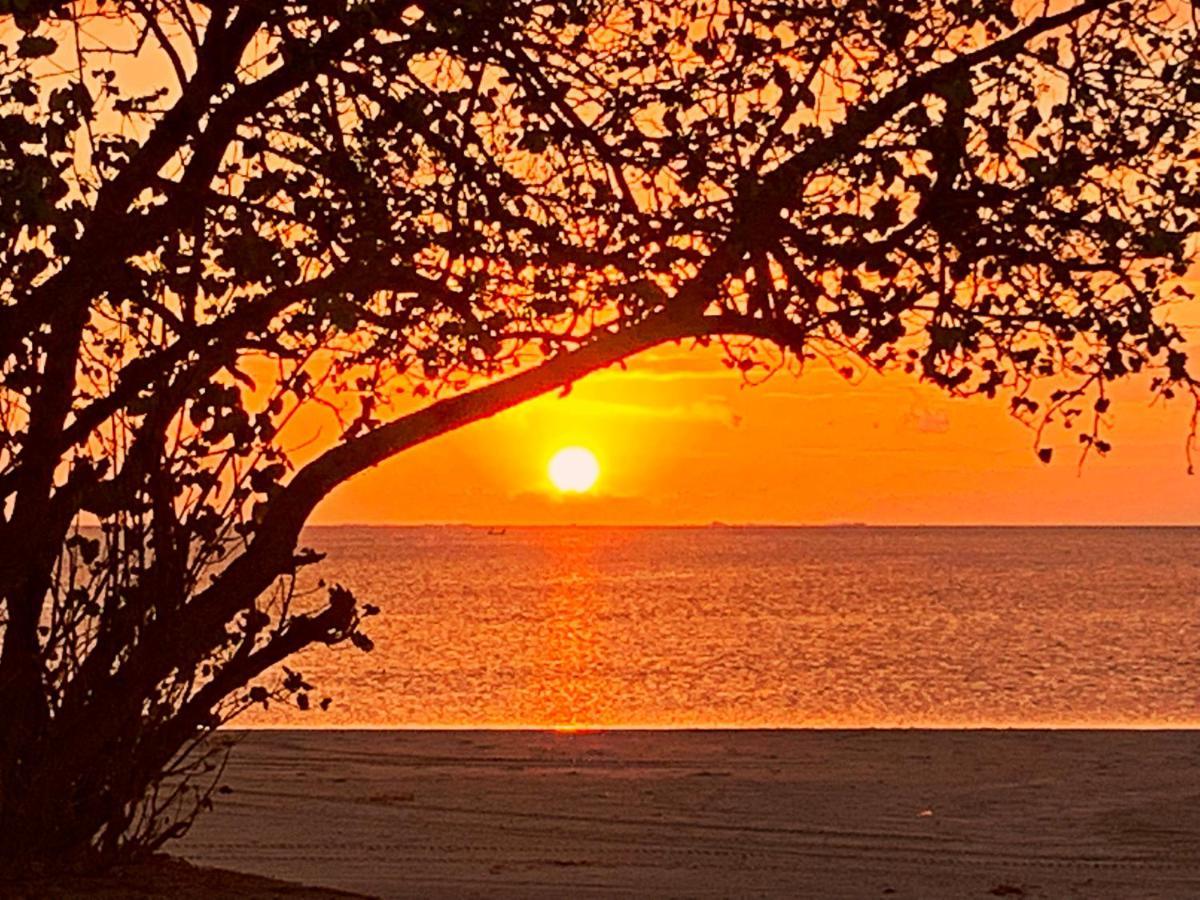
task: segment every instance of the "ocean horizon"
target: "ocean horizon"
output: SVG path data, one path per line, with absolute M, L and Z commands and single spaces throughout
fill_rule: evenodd
M 663 523 L 515 522 L 498 520 L 474 522 L 463 521 L 427 522 L 346 522 L 310 524 L 305 526 L 304 532 L 332 529 L 432 529 L 451 528 L 480 530 L 503 528 L 530 529 L 680 530 L 713 528 L 742 529 L 971 529 L 1042 529 L 1046 530 L 1101 529 L 1200 529 L 1200 523 L 1148 523 L 1128 522 L 1096 523 L 1092 522 L 1030 523 L 882 523 L 865 521 L 799 522 L 730 522 L 724 521 Z

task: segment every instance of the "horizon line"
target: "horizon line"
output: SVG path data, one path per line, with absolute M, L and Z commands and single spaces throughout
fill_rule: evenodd
M 1034 529 L 1090 528 L 1101 529 L 1128 528 L 1170 528 L 1187 529 L 1200 527 L 1200 522 L 1059 522 L 1055 523 L 1035 522 L 870 522 L 848 521 L 816 522 L 730 522 L 715 520 L 707 522 L 613 523 L 571 522 L 439 521 L 417 522 L 336 522 L 306 523 L 303 528 L 428 528 L 497 529 L 569 528 L 660 529 L 828 529 L 973 528 L 1011 528 Z

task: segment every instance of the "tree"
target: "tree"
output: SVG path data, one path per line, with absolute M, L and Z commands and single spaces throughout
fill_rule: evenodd
M 839 367 L 900 368 L 956 394 L 1004 395 L 1030 424 L 1083 422 L 1083 447 L 1105 452 L 1106 385 L 1129 372 L 1147 372 L 1155 392 L 1197 394 L 1171 306 L 1190 297 L 1184 278 L 1200 221 L 1200 69 L 1195 8 L 1152 0 L 1087 0 L 1051 8 L 986 0 L 846 0 L 839 4 L 745 0 L 461 0 L 296 0 L 286 3 L 227 0 L 0 0 L 4 39 L 0 65 L 0 593 L 3 602 L 0 710 L 0 859 L 103 858 L 156 846 L 186 827 L 203 737 L 248 705 L 281 698 L 308 707 L 311 686 L 282 662 L 311 643 L 370 645 L 360 625 L 374 611 L 338 585 L 316 606 L 294 598 L 294 574 L 319 556 L 297 546 L 304 521 L 330 489 L 392 455 L 666 341 L 723 342 L 730 365 L 747 375 L 824 358 Z M 288 423 L 314 405 L 337 414 L 339 437 L 303 466 L 289 459 Z

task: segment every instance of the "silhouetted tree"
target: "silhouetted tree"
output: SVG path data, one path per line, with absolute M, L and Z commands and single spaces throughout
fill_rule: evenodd
M 308 707 L 310 686 L 280 663 L 307 645 L 348 641 L 371 648 L 359 625 L 372 610 L 337 586 L 319 603 L 293 601 L 295 572 L 319 556 L 297 547 L 302 524 L 330 489 L 392 455 L 666 341 L 720 342 L 746 377 L 823 358 L 846 372 L 897 367 L 957 394 L 1003 394 L 1031 424 L 1080 422 L 1084 445 L 1101 451 L 1109 381 L 1142 370 L 1159 393 L 1196 392 L 1170 305 L 1190 296 L 1183 279 L 1200 217 L 1200 86 L 1196 10 L 1183 0 L 1093 0 L 1048 6 L 987 0 L 588 0 L 290 0 L 0 0 L 0 628 L 0 859 L 88 858 L 153 847 L 179 832 L 207 789 L 190 781 L 204 735 L 248 705 L 279 697 Z M 314 405 L 336 414 L 340 434 L 302 466 L 289 461 L 288 422 Z

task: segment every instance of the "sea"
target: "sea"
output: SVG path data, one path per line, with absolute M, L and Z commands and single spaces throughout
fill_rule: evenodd
M 289 727 L 606 729 L 613 728 L 1200 727 L 1200 528 L 846 527 L 319 527 L 306 530 L 303 543 L 328 555 L 303 577 L 310 603 L 327 584 L 341 583 L 381 611 L 363 626 L 375 648 L 367 653 L 349 644 L 311 649 L 287 664 L 313 685 L 309 711 L 278 704 L 246 714 L 240 725 Z

